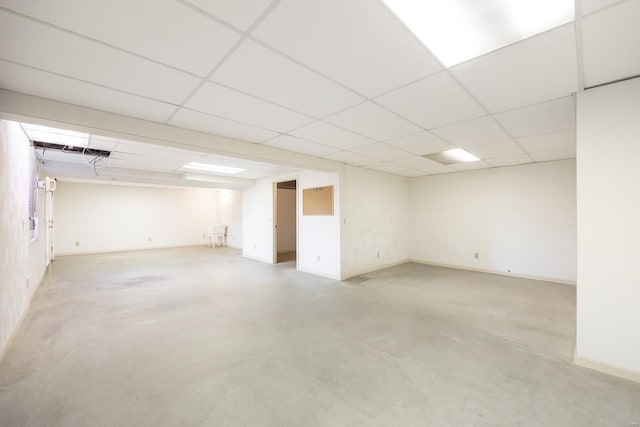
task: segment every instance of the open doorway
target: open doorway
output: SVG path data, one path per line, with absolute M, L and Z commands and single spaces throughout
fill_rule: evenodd
M 297 180 L 277 183 L 275 191 L 276 222 L 275 233 L 276 262 L 296 262 L 297 244 L 297 199 Z

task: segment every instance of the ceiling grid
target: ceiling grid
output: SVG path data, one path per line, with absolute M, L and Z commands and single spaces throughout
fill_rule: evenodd
M 211 3 L 200 0 L 134 0 L 124 20 L 113 26 L 103 18 L 113 15 L 95 0 L 70 0 L 62 12 L 46 2 L 0 1 L 0 23 L 3 32 L 0 44 L 0 87 L 7 89 L 232 138 L 405 176 L 417 176 L 575 157 L 575 112 L 574 93 L 602 83 L 606 76 L 625 78 L 640 74 L 639 62 L 618 57 L 619 68 L 599 60 L 599 55 L 628 54 L 634 51 L 639 31 L 626 16 L 638 8 L 639 0 L 573 0 L 574 20 L 500 46 L 448 67 L 381 1 L 250 0 L 240 7 L 232 2 Z M 472 165 L 442 166 L 421 156 L 449 148 L 463 148 L 483 160 Z M 594 31 L 604 28 L 606 40 L 597 40 Z M 602 45 L 611 45 L 614 52 L 603 52 Z M 20 26 L 29 21 L 29 29 Z

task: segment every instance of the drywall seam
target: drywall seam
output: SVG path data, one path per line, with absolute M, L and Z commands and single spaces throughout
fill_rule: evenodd
M 564 279 L 540 276 L 526 275 L 518 274 L 496 270 L 478 268 L 456 265 L 433 262 L 425 260 L 410 259 L 408 262 L 412 262 L 427 265 L 470 271 L 492 274 L 511 277 L 534 280 L 564 284 L 576 286 L 576 281 L 573 281 Z
M 602 362 L 587 358 L 576 355 L 574 355 L 574 364 L 581 367 L 600 372 L 621 378 L 640 383 L 640 372 L 631 371 Z

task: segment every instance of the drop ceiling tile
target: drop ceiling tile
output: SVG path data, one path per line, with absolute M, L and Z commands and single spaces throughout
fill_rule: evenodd
M 402 116 L 424 127 L 429 129 L 486 115 L 484 111 L 446 72 L 442 72 L 377 97 L 376 101 Z
M 572 23 L 530 38 L 456 66 L 451 69 L 458 79 L 492 112 L 500 112 L 566 96 L 578 90 L 576 48 L 574 27 Z
M 361 166 L 375 163 L 379 162 L 379 160 L 369 157 L 348 151 L 342 151 L 335 153 L 324 156 L 324 158 L 344 163 L 355 166 Z
M 575 158 L 576 156 L 576 147 L 568 147 L 555 150 L 536 152 L 530 154 L 535 162 L 539 162 L 559 160 Z
M 178 104 L 196 87 L 200 80 L 190 75 L 178 71 L 74 35 L 0 10 L 0 27 L 6 36 L 0 37 L 0 58 L 82 80 L 162 101 Z
M 418 133 L 395 139 L 386 141 L 387 144 L 395 147 L 415 154 L 422 155 L 445 151 L 456 147 L 452 143 L 447 142 L 427 131 Z
M 467 151 L 482 159 L 486 159 L 524 154 L 524 151 L 519 147 L 517 143 L 511 140 L 505 140 L 501 141 L 497 141 L 472 145 L 465 148 Z
M 492 167 L 491 165 L 483 161 L 476 161 L 472 162 L 467 162 L 454 164 L 450 165 L 450 167 L 456 170 L 461 171 L 472 170 L 483 169 Z
M 521 147 L 530 153 L 572 147 L 576 147 L 576 134 L 575 130 L 571 130 L 565 131 L 519 138 L 517 140 Z
M 263 145 L 279 148 L 286 150 L 319 157 L 328 155 L 329 154 L 338 151 L 337 149 L 312 142 L 296 138 L 286 135 L 281 135 L 264 143 Z
M 456 169 L 454 169 L 448 166 L 443 165 L 439 165 L 439 166 L 433 168 L 426 171 L 429 175 L 443 174 L 448 173 L 456 172 Z
M 192 161 L 202 156 L 202 153 L 186 150 L 177 149 L 158 145 L 141 143 L 133 141 L 121 140 L 112 154 L 116 158 L 124 158 L 135 159 L 139 161 L 147 160 L 151 162 L 155 161 L 178 162 L 178 163 Z
M 323 122 L 318 121 L 290 132 L 291 135 L 307 140 L 347 150 L 358 147 L 374 144 L 376 141 L 371 139 Z
M 584 15 L 591 13 L 609 6 L 615 4 L 621 0 L 581 0 L 582 2 L 581 7 L 583 16 Z
M 86 147 L 89 138 L 89 134 L 71 130 L 61 129 L 33 124 L 27 123 L 23 123 L 22 128 L 27 134 L 30 140 L 67 145 L 78 147 Z
M 217 116 L 244 123 L 254 126 L 279 132 L 286 132 L 310 122 L 314 119 L 256 98 L 213 83 L 205 83 L 185 105 L 185 107 Z
M 487 116 L 482 118 L 472 120 L 432 130 L 434 134 L 454 144 L 459 146 L 475 144 L 486 142 L 508 139 L 510 136 L 501 129 L 491 117 Z
M 360 154 L 377 159 L 390 161 L 410 157 L 412 157 L 412 154 L 402 150 L 390 146 L 384 143 L 379 143 L 371 145 L 357 148 L 350 151 Z
M 98 135 L 91 135 L 89 140 L 88 147 L 94 149 L 113 151 L 116 149 L 120 142 L 120 140 L 116 138 L 112 138 Z
M 109 168 L 118 168 L 149 171 L 166 172 L 173 172 L 178 170 L 181 166 L 174 163 L 156 162 L 145 161 L 141 159 L 118 159 L 114 158 L 109 160 L 107 164 Z
M 326 118 L 325 121 L 332 123 L 344 128 L 380 141 L 391 139 L 410 134 L 420 132 L 420 128 L 401 118 L 370 102 L 366 102 Z
M 432 170 L 442 165 L 434 161 L 425 158 L 420 156 L 412 156 L 412 157 L 395 160 L 391 163 L 404 167 L 418 170 L 423 171 L 427 171 Z
M 169 124 L 183 128 L 196 130 L 212 134 L 249 142 L 260 143 L 272 138 L 278 135 L 278 133 L 218 117 L 183 108 L 181 108 L 173 117 L 169 122 Z
M 258 18 L 266 9 L 273 0 L 244 0 L 240 2 L 236 0 L 218 0 L 214 1 L 208 0 L 185 0 L 185 1 L 230 24 L 242 30 L 247 30 Z
M 38 19 L 103 42 L 204 77 L 224 56 L 241 37 L 238 33 L 173 0 L 139 0 L 128 2 L 106 2 L 98 0 L 66 0 L 63 6 L 56 2 L 41 1 L 3 0 L 3 6 Z
M 283 0 L 253 32 L 254 36 L 279 50 L 368 97 L 374 96 L 433 73 L 442 67 L 378 2 L 367 0 L 323 0 Z
M 127 116 L 159 122 L 164 122 L 172 113 L 175 109 L 174 105 L 144 98 L 65 77 L 0 60 L 0 87 L 10 90 L 27 94 L 51 99 Z
M 391 163 L 387 162 L 381 162 L 374 164 L 365 166 L 366 168 L 374 170 L 386 172 L 391 173 L 396 173 L 406 171 L 408 168 Z
M 638 17 L 640 17 L 640 1 L 635 0 L 625 2 L 588 16 L 583 19 L 583 28 L 582 32 L 585 85 L 589 87 L 633 76 L 640 74 L 640 56 L 637 51 L 640 44 L 640 31 L 638 27 Z
M 221 67 L 212 77 L 214 81 L 272 102 L 315 117 L 323 117 L 364 101 L 363 98 L 280 55 L 250 40 L 246 40 Z
M 528 136 L 538 134 L 558 131 L 572 129 L 576 127 L 575 106 L 575 101 L 574 97 L 570 96 L 548 102 L 534 105 L 497 114 L 494 116 L 505 128 L 513 137 Z
M 488 163 L 496 167 L 518 165 L 523 164 L 532 163 L 532 160 L 530 156 L 526 154 L 519 154 L 515 155 L 485 160 Z
M 426 172 L 417 170 L 406 170 L 399 172 L 395 172 L 396 175 L 398 175 L 406 177 L 416 177 L 428 175 Z

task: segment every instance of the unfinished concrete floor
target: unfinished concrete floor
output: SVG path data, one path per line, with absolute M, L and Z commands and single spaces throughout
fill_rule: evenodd
M 640 422 L 640 385 L 571 365 L 574 342 L 575 288 L 571 286 L 412 264 L 387 269 L 342 283 L 294 271 L 291 264 L 269 265 L 241 258 L 237 251 L 225 248 L 186 248 L 85 256 L 59 257 L 54 264 L 53 285 L 45 278 L 20 329 L 0 365 L 0 424 L 4 426 L 144 426 L 148 425 L 261 426 L 627 426 Z

